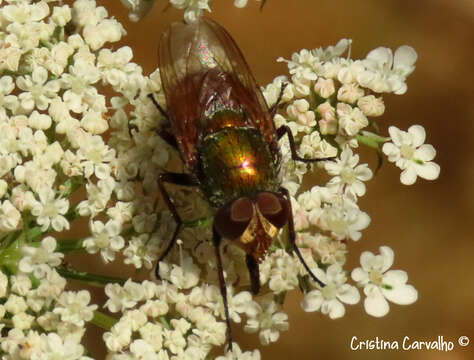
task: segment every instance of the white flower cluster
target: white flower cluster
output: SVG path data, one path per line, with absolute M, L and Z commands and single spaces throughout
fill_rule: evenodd
M 65 291 L 65 279 L 58 274 L 65 248 L 100 254 L 105 263 L 116 260 L 117 254 L 136 269 L 152 269 L 175 229 L 175 221 L 157 196 L 158 174 L 175 165 L 178 155 L 156 133 L 163 119 L 147 95 L 153 92 L 158 102 L 165 107 L 158 69 L 147 78 L 132 60 L 133 52 L 128 46 L 112 50 L 104 47 L 119 40 L 126 31 L 94 0 L 76 0 L 72 6 L 53 1 L 6 0 L 0 9 L 0 269 L 0 328 L 5 327 L 0 347 L 2 359 L 59 358 L 86 359 L 81 342 L 86 322 L 93 321 L 97 306 L 91 305 L 88 291 Z M 383 48 L 373 50 L 365 60 L 355 61 L 340 57 L 351 43 L 344 39 L 334 47 L 296 53 L 289 63 L 291 79 L 283 94 L 286 112 L 275 117 L 276 124 L 289 126 L 295 137 L 300 155 L 308 158 L 337 156 L 337 160 L 320 165 L 331 178 L 326 184 L 301 191 L 302 178 L 313 173 L 317 166 L 292 161 L 288 140 L 282 139 L 281 182 L 291 192 L 298 247 L 312 271 L 327 285 L 323 288 L 309 280 L 307 272 L 288 248 L 284 230 L 260 265 L 261 295 L 253 298 L 249 292 L 250 281 L 243 251 L 224 240 L 222 252 L 231 321 L 243 324 L 246 332 L 257 333 L 262 344 L 274 343 L 289 326 L 282 304 L 286 292 L 302 286 L 306 293 L 302 305 L 306 311 L 320 311 L 334 318 L 344 316 L 344 304 L 355 304 L 361 299 L 357 288 L 347 283 L 348 274 L 344 269 L 348 240 L 358 241 L 371 218 L 357 206 L 358 198 L 366 194 L 366 183 L 373 175 L 367 164 L 361 164 L 355 151 L 360 143 L 379 148 L 387 139 L 365 130 L 373 124 L 369 118 L 382 115 L 386 107 L 376 92 L 405 93 L 407 76 L 413 71 L 416 54 L 412 48 L 403 47 L 394 54 Z M 119 318 L 104 336 L 109 359 L 205 359 L 213 348 L 225 344 L 225 319 L 211 234 L 209 205 L 196 190 L 169 188 L 169 192 L 185 224 L 176 245 L 160 266 L 161 281 L 127 282 L 122 286 L 111 282 L 106 287 L 107 309 Z M 416 301 L 416 290 L 407 283 L 406 272 L 388 270 L 394 260 L 390 248 L 382 247 L 380 256 L 365 252 L 361 258 L 362 268 L 352 271 L 352 279 L 364 289 L 366 311 L 378 317 L 388 312 L 387 300 L 401 305 Z M 435 179 L 440 169 L 433 163 L 434 149 L 424 143 L 424 131 L 412 126 L 407 133 L 390 128 L 391 141 L 383 145 L 383 152 L 403 170 L 402 183 L 413 183 L 417 176 Z M 186 19 L 193 22 L 209 4 L 208 0 L 190 1 L 170 1 L 174 6 L 186 9 Z M 72 229 L 86 219 L 90 233 L 82 239 L 57 241 L 54 233 Z M 233 343 L 233 351 L 218 359 L 260 359 L 259 351 L 243 351 Z M 278 77 L 264 92 L 268 103 L 274 103 L 286 78 Z M 86 194 L 77 202 L 70 195 L 78 189 Z M 246 1 L 236 1 L 236 6 L 245 6 Z
M 107 359 L 160 359 L 164 360 L 191 359 L 206 359 L 213 347 L 224 345 L 226 324 L 216 319 L 224 311 L 218 286 L 203 284 L 197 287 L 194 282 L 182 286 L 185 277 L 193 274 L 189 272 L 161 284 L 149 281 L 139 283 L 129 280 L 123 285 L 107 285 L 105 290 L 109 299 L 105 305 L 111 312 L 122 312 L 121 319 L 103 336 L 110 355 Z M 278 332 L 286 319 L 271 319 L 278 317 L 275 306 L 263 311 L 259 303 L 253 301 L 249 292 L 242 292 L 229 298 L 231 317 L 238 322 L 241 315 L 245 314 L 252 319 L 258 316 L 270 316 L 265 327 L 260 333 L 270 332 L 274 338 L 278 338 Z M 234 354 L 250 359 L 259 359 L 259 351 L 242 353 L 238 345 L 227 356 Z M 191 286 L 191 291 L 187 293 L 182 291 Z
M 64 255 L 54 252 L 57 243 L 53 237 L 45 237 L 39 247 L 26 246 L 22 248 L 22 256 L 19 262 L 19 270 L 15 275 L 8 277 L 0 271 L 0 330 L 6 326 L 11 329 L 4 336 L 0 336 L 0 357 L 5 360 L 22 359 L 33 359 L 62 358 L 83 360 L 92 359 L 84 355 L 86 350 L 80 343 L 85 331 L 84 324 L 93 318 L 93 312 L 97 309 L 97 305 L 89 305 L 91 298 L 89 292 L 85 290 L 77 291 L 65 291 L 66 280 L 58 274 L 53 267 L 58 265 Z M 39 284 L 35 284 L 30 275 L 34 275 Z
M 384 101 L 376 93 L 390 92 L 401 95 L 407 91 L 406 78 L 414 70 L 417 54 L 411 47 L 401 46 L 393 55 L 390 49 L 378 48 L 370 52 L 365 60 L 354 60 L 340 56 L 351 47 L 351 40 L 343 39 L 337 44 L 326 49 L 302 50 L 292 56 L 291 60 L 277 59 L 287 62 L 291 78 L 278 77 L 263 90 L 268 103 L 272 104 L 278 99 L 283 83 L 287 84 L 282 95 L 282 102 L 286 104 L 285 113 L 275 115 L 276 126 L 286 125 L 291 129 L 299 146 L 300 157 L 319 158 L 338 155 L 335 161 L 327 162 L 322 165 L 331 179 L 323 186 L 315 186 L 303 192 L 299 191 L 302 178 L 308 173 L 308 165 L 290 161 L 289 143 L 284 139 L 280 142 L 284 158 L 281 175 L 284 186 L 288 188 L 293 196 L 293 209 L 298 245 L 302 248 L 308 262 L 314 264 L 311 271 L 327 285 L 323 288 L 315 284 L 308 287 L 302 305 L 305 311 L 320 311 L 334 318 L 344 316 L 344 304 L 356 304 L 361 296 L 354 286 L 347 284 L 348 276 L 342 267 L 346 260 L 346 244 L 348 240 L 358 241 L 362 235 L 361 231 L 370 224 L 370 217 L 357 206 L 358 199 L 366 193 L 366 182 L 374 176 L 367 164 L 359 164 L 359 156 L 353 152 L 361 144 L 368 145 L 388 155 L 388 159 L 404 170 L 401 177 L 402 183 L 409 184 L 414 182 L 417 175 L 427 179 L 436 179 L 439 173 L 439 166 L 432 162 L 435 152 L 431 145 L 423 145 L 425 134 L 422 126 L 413 126 L 407 134 L 392 126 L 389 130 L 392 142 L 385 143 L 388 139 L 366 130 L 377 129 L 372 118 L 381 116 L 385 110 Z M 360 286 L 364 286 L 366 312 L 375 316 L 385 315 L 388 311 L 385 298 L 400 304 L 408 304 L 416 301 L 416 290 L 406 284 L 406 273 L 394 282 L 381 278 L 371 287 L 362 281 L 358 270 L 354 270 L 353 278 Z M 297 267 L 296 262 L 292 267 L 287 264 L 279 267 L 282 277 L 288 279 L 287 274 Z M 279 286 L 287 291 L 299 285 L 295 278 L 284 286 L 279 281 Z M 364 262 L 368 254 L 364 253 L 361 259 L 364 270 L 369 271 Z M 382 273 L 393 263 L 393 252 L 388 267 L 376 270 Z M 383 287 L 383 291 L 375 291 L 376 286 Z M 387 247 L 382 247 L 384 252 L 392 251 Z M 270 289 L 277 291 L 270 281 Z M 402 300 L 392 300 L 397 296 Z

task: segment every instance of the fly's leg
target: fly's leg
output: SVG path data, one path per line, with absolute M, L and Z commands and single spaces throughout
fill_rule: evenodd
M 293 216 L 291 204 L 291 199 L 288 191 L 286 188 L 280 187 L 280 192 L 286 197 L 289 209 L 289 217 L 288 221 L 289 235 L 289 240 L 293 250 L 296 254 L 302 264 L 312 279 L 322 287 L 326 286 L 322 281 L 318 279 L 310 269 L 306 262 L 305 262 L 299 249 L 296 244 L 296 232 L 295 232 Z
M 230 320 L 228 305 L 226 284 L 225 282 L 223 269 L 222 260 L 220 252 L 220 244 L 221 238 L 213 225 L 213 243 L 217 260 L 217 267 L 220 289 L 221 295 L 223 299 L 224 310 L 225 314 L 225 318 L 227 329 L 226 335 L 227 341 L 229 345 L 229 350 L 232 351 L 232 336 Z
M 160 137 L 172 147 L 178 150 L 178 145 L 175 136 L 171 133 L 165 129 L 161 129 L 157 131 L 157 132 Z M 148 96 L 151 100 L 154 105 L 158 110 L 163 117 L 169 121 L 169 117 L 165 110 L 161 107 L 154 97 L 152 93 L 151 92 Z
M 307 163 L 311 163 L 323 161 L 333 160 L 337 157 L 319 158 L 307 159 L 300 157 L 297 153 L 294 138 L 290 128 L 285 125 L 283 125 L 277 129 L 277 138 L 279 139 L 285 135 L 286 134 L 287 134 L 289 141 L 290 148 L 293 161 L 294 160 L 299 161 Z
M 184 186 L 196 186 L 197 184 L 195 180 L 191 175 L 182 173 L 170 173 L 164 173 L 159 175 L 158 183 L 159 189 L 163 199 L 177 224 L 176 228 L 170 241 L 168 245 L 163 253 L 159 258 L 155 270 L 155 274 L 157 278 L 160 278 L 159 273 L 159 264 L 168 254 L 173 247 L 176 242 L 178 234 L 181 228 L 182 224 L 182 220 L 177 211 L 175 206 L 171 200 L 168 193 L 164 187 L 164 183 L 169 183 Z
M 152 93 L 151 93 L 147 95 L 151 100 L 155 106 L 161 114 L 162 116 L 168 120 L 169 120 L 169 117 L 165 110 L 161 107 L 154 97 Z
M 285 89 L 287 87 L 288 83 L 282 83 L 279 95 L 276 101 L 269 110 L 272 119 L 273 119 L 277 111 Z M 263 8 L 263 3 L 265 2 L 262 2 L 262 6 Z
M 246 257 L 246 264 L 249 271 L 250 278 L 251 282 L 251 289 L 253 294 L 258 294 L 260 289 L 259 268 L 259 266 L 256 260 L 251 255 L 247 254 Z
M 161 129 L 157 131 L 158 135 L 169 145 L 178 151 L 179 151 L 178 145 L 175 137 L 169 132 L 165 129 Z

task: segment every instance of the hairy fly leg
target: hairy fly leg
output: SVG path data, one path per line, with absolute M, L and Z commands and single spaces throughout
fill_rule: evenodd
M 230 320 L 228 304 L 227 295 L 227 290 L 224 275 L 221 255 L 220 252 L 220 247 L 221 237 L 216 230 L 213 225 L 213 245 L 214 245 L 217 262 L 217 269 L 219 281 L 220 290 L 223 301 L 225 315 L 225 319 L 227 328 L 226 335 L 227 341 L 229 345 L 229 350 L 232 351 L 232 336 Z
M 197 186 L 196 180 L 192 176 L 188 174 L 180 173 L 173 173 L 170 172 L 166 173 L 160 174 L 158 181 L 158 185 L 162 196 L 165 203 L 172 214 L 173 217 L 177 224 L 176 228 L 170 241 L 168 245 L 163 253 L 159 258 L 155 270 L 155 274 L 157 278 L 160 278 L 159 273 L 159 264 L 168 254 L 173 247 L 176 242 L 180 229 L 182 225 L 182 220 L 178 213 L 176 208 L 164 186 L 164 183 L 169 183 L 182 186 Z
M 289 240 L 293 250 L 296 254 L 302 264 L 312 279 L 321 286 L 323 287 L 326 285 L 322 281 L 317 278 L 311 270 L 305 261 L 299 249 L 296 244 L 296 232 L 295 232 L 293 216 L 291 204 L 291 199 L 288 191 L 286 188 L 280 187 L 280 192 L 284 195 L 287 200 L 289 209 L 288 225 L 289 231 Z

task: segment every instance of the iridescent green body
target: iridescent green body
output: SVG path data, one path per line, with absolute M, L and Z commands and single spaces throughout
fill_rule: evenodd
M 219 207 L 231 200 L 246 196 L 252 196 L 262 191 L 277 191 L 279 187 L 278 174 L 278 164 L 274 160 L 268 144 L 257 129 L 246 127 L 233 127 L 229 126 L 205 136 L 202 141 L 199 153 L 201 189 L 214 207 Z

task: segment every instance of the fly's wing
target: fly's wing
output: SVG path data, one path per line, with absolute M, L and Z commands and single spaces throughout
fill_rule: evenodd
M 242 125 L 259 129 L 273 151 L 277 149 L 275 126 L 270 116 L 266 102 L 240 50 L 232 38 L 223 27 L 208 19 L 202 18 L 199 22 L 192 24 L 174 23 L 162 36 L 159 52 L 161 76 L 168 106 L 168 112 L 172 121 L 173 130 L 185 162 L 189 169 L 194 169 L 197 164 L 197 149 L 199 148 L 200 136 L 205 134 L 213 126 L 208 121 L 214 110 L 231 110 L 243 113 L 245 119 Z

